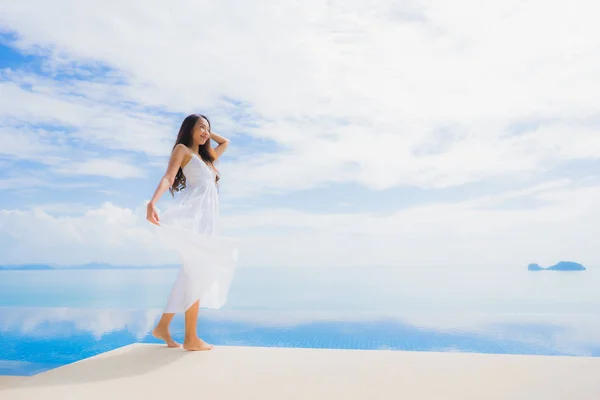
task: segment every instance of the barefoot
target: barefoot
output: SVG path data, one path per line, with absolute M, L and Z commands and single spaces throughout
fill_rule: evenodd
M 175 348 L 180 347 L 180 344 L 174 341 L 171 336 L 168 330 L 162 330 L 157 327 L 157 328 L 153 330 L 152 334 L 155 338 L 160 339 L 166 342 L 167 346 L 170 348 Z
M 196 339 L 186 340 L 184 341 L 183 348 L 188 351 L 202 351 L 211 350 L 215 347 L 214 346 L 205 342 L 202 339 L 198 338 L 194 338 Z

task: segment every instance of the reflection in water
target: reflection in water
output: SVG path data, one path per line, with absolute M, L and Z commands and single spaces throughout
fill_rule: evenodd
M 160 312 L 153 310 L 121 310 L 46 308 L 0 307 L 0 342 L 7 345 L 0 346 L 0 375 L 31 375 L 102 353 L 123 346 L 143 340 Z
M 53 337 L 70 336 L 75 332 L 83 332 L 90 335 L 96 339 L 101 339 L 104 335 L 114 332 L 126 332 L 137 339 L 143 339 L 151 329 L 162 311 L 158 310 L 93 309 L 59 308 L 44 308 L 9 307 L 0 309 L 0 332 L 13 331 L 18 332 L 22 335 L 33 337 Z
M 454 351 L 488 353 L 556 355 L 583 355 L 600 357 L 600 319 L 598 314 L 539 314 L 535 315 L 515 314 L 496 315 L 478 314 L 419 314 L 399 316 L 365 314 L 361 315 L 343 315 L 339 313 L 308 314 L 275 312 L 222 311 L 203 311 L 199 324 L 199 331 L 203 338 L 218 345 L 270 346 L 345 349 L 381 349 L 423 351 Z M 5 307 L 0 309 L 0 342 L 10 344 L 0 347 L 0 375 L 31 375 L 136 342 L 157 343 L 149 333 L 160 315 L 159 310 L 86 309 Z M 172 331 L 175 338 L 181 340 L 184 329 L 182 316 L 177 315 L 173 322 Z

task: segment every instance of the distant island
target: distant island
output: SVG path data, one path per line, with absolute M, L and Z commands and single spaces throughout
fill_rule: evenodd
M 178 265 L 141 266 L 125 265 L 117 265 L 105 263 L 97 263 L 93 262 L 84 264 L 76 265 L 64 266 L 45 264 L 14 264 L 0 265 L 0 271 L 38 271 L 45 270 L 49 271 L 56 270 L 104 270 L 127 269 L 167 269 L 178 268 Z
M 535 263 L 529 264 L 528 269 L 530 271 L 541 271 L 546 270 L 546 271 L 550 270 L 559 271 L 584 271 L 587 269 L 579 263 L 573 262 L 562 261 L 554 265 L 546 268 L 544 268 Z
M 22 265 L 6 265 L 0 266 L 0 270 L 53 270 L 54 268 L 48 265 L 42 264 L 26 264 Z

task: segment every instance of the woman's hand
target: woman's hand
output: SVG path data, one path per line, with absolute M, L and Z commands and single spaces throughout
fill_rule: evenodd
M 211 139 L 215 141 L 219 145 L 214 148 L 214 150 L 215 154 L 217 158 L 217 159 L 224 153 L 227 148 L 229 144 L 229 140 L 211 131 L 210 136 L 211 134 Z
M 160 226 L 158 213 L 153 203 L 149 202 L 147 206 L 147 217 L 146 215 L 147 220 L 156 225 Z

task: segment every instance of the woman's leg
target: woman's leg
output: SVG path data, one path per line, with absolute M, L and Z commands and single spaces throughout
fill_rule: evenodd
M 169 330 L 169 326 L 175 314 L 173 313 L 163 313 L 161 318 L 156 327 L 152 332 L 153 336 L 157 338 L 165 341 L 168 346 L 172 348 L 181 346 L 176 342 L 171 337 Z
M 192 351 L 209 350 L 213 349 L 213 345 L 208 344 L 201 339 L 197 337 L 197 323 L 199 311 L 199 299 L 185 312 L 185 336 L 183 345 L 184 349 Z
M 175 314 L 173 311 L 178 311 L 178 305 L 182 303 L 183 294 L 185 291 L 185 274 L 182 267 L 180 268 L 176 279 L 172 286 L 167 303 L 161 318 L 156 327 L 152 333 L 154 337 L 158 338 L 165 341 L 169 347 L 179 347 L 180 345 L 172 339 L 169 329 L 169 326 Z

